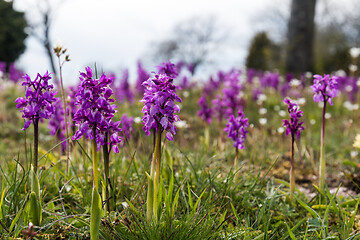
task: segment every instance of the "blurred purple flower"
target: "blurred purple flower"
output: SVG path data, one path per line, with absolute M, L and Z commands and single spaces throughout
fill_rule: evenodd
M 175 66 L 175 69 L 177 73 L 180 73 L 182 69 L 184 66 L 184 62 L 181 60 L 177 62 Z
M 179 106 L 175 104 L 175 101 L 181 102 L 180 98 L 176 93 L 176 87 L 172 84 L 173 80 L 172 78 L 165 74 L 156 74 L 154 77 L 149 79 L 143 83 L 145 89 L 144 98 L 139 101 L 145 104 L 142 110 L 144 114 L 143 121 L 144 126 L 143 129 L 148 136 L 151 129 L 155 129 L 158 131 L 167 131 L 166 136 L 168 140 L 172 141 L 175 134 L 176 128 L 174 124 L 175 122 L 180 120 L 178 116 L 173 114 L 176 112 L 179 112 L 180 110 Z M 158 124 L 162 129 L 157 129 Z
M 337 96 L 338 89 L 337 88 L 337 78 L 336 76 L 330 78 L 330 76 L 326 74 L 324 76 L 318 75 L 314 75 L 314 82 L 312 86 L 311 86 L 314 92 L 314 96 L 313 98 L 315 102 L 320 102 L 324 101 L 324 102 L 328 101 L 330 105 L 334 105 L 333 104 L 331 99 Z
M 169 78 L 174 79 L 178 76 L 178 74 L 176 70 L 175 65 L 169 61 L 168 62 L 162 63 L 158 66 L 156 66 L 158 70 L 158 74 L 166 74 Z
M 121 118 L 121 122 L 122 136 L 127 140 L 129 140 L 131 136 L 132 130 L 133 132 L 133 127 L 134 119 L 132 117 L 128 117 L 127 114 L 123 114 Z
M 252 92 L 252 100 L 257 101 L 259 97 L 263 92 L 258 88 L 254 88 Z
M 206 96 L 203 94 L 198 101 L 198 105 L 200 106 L 200 110 L 197 113 L 199 117 L 207 123 L 210 124 L 212 120 L 212 110 L 210 106 L 209 105 L 206 100 Z
M 270 87 L 276 89 L 278 89 L 279 84 L 280 80 L 280 77 L 278 73 L 274 73 L 268 72 L 269 73 L 264 73 L 266 74 L 262 77 L 260 79 L 261 86 L 264 88 Z
M 212 76 L 211 76 L 208 82 L 204 85 L 203 90 L 203 94 L 207 95 L 208 96 L 212 96 L 214 92 L 215 92 L 219 89 L 220 85 L 220 82 L 215 80 Z
M 142 64 L 140 60 L 137 63 L 137 73 L 136 88 L 137 91 L 140 96 L 144 94 L 144 89 L 145 91 L 143 84 L 142 86 L 143 82 L 144 82 L 150 78 L 150 74 L 142 67 Z
M 303 111 L 301 111 L 299 106 L 294 102 L 290 102 L 292 101 L 288 98 L 284 98 L 284 103 L 288 104 L 288 111 L 290 115 L 290 121 L 286 119 L 284 120 L 283 121 L 283 125 L 286 129 L 286 136 L 290 134 L 294 137 L 296 134 L 297 138 L 300 138 L 300 133 L 303 129 L 304 131 L 303 122 L 300 122 L 300 119 L 303 115 Z
M 24 76 L 24 72 L 20 71 L 22 70 L 17 69 L 14 63 L 11 63 L 9 68 L 8 77 L 9 80 L 16 83 Z
M 57 98 L 53 105 L 55 109 L 55 110 L 54 114 L 50 117 L 48 126 L 51 135 L 56 136 L 59 141 L 61 141 L 65 140 L 65 131 L 66 133 L 65 126 L 65 120 L 64 113 L 65 113 L 61 99 L 62 98 Z M 65 152 L 66 146 L 66 141 L 63 141 L 61 145 L 62 152 Z
M 256 70 L 254 69 L 247 69 L 247 82 L 250 84 L 254 83 L 253 82 L 253 80 L 256 75 Z
M 222 91 L 224 95 L 223 102 L 224 100 L 223 106 L 224 104 L 227 108 L 225 113 L 229 116 L 235 114 L 237 109 L 242 108 L 244 104 L 244 100 L 242 98 L 242 91 L 243 87 L 240 83 L 239 77 L 241 73 L 240 71 L 236 70 L 232 70 L 227 74 L 225 82 L 225 87 Z
M 231 139 L 233 140 L 233 146 L 238 149 L 242 149 L 244 148 L 244 144 L 246 137 L 247 132 L 249 132 L 245 129 L 249 126 L 247 117 L 246 119 L 245 116 L 241 109 L 239 109 L 237 116 L 231 115 L 228 121 L 224 130 L 228 135 L 227 136 Z
M 227 117 L 227 116 L 226 112 L 227 108 L 226 104 L 223 99 L 224 99 L 224 96 L 220 94 L 216 95 L 215 99 L 212 100 L 212 104 L 213 106 L 212 111 L 214 115 L 221 124 L 222 120 L 223 119 Z
M 196 67 L 196 64 L 192 63 L 189 63 L 187 66 L 188 71 L 192 74 L 190 75 L 194 75 Z
M 129 73 L 128 69 L 124 69 L 122 76 L 120 80 L 120 84 L 119 87 L 115 87 L 115 96 L 118 101 L 121 102 L 127 101 L 132 104 L 134 101 L 134 95 L 130 87 L 129 80 Z
M 6 68 L 7 64 L 4 62 L 0 61 L 0 71 L 2 74 L 3 76 L 6 72 Z
M 24 109 L 19 112 L 23 113 L 22 117 L 26 120 L 24 126 L 23 130 L 27 129 L 32 122 L 44 119 L 49 119 L 50 117 L 55 111 L 54 105 L 53 105 L 57 98 L 54 96 L 58 93 L 53 91 L 53 85 L 49 84 L 48 82 L 51 78 L 49 73 L 47 71 L 42 77 L 38 72 L 36 79 L 32 81 L 27 74 L 24 76 L 24 80 L 21 85 L 26 87 L 25 98 L 21 97 L 17 98 L 15 102 L 19 104 L 15 107 Z
M 110 98 L 112 94 L 112 90 L 109 86 L 112 82 L 114 78 L 109 78 L 104 74 L 98 79 L 93 79 L 93 75 L 90 67 L 87 67 L 85 73 L 80 73 L 80 78 L 81 82 L 78 88 L 76 95 L 77 100 L 75 104 L 80 107 L 75 114 L 73 121 L 75 121 L 78 128 L 72 139 L 75 140 L 80 138 L 85 135 L 85 138 L 95 139 L 99 149 L 103 144 L 108 144 L 112 147 L 114 152 L 118 153 L 119 151 L 117 145 L 121 140 L 119 133 L 121 130 L 119 126 L 121 122 L 113 122 L 112 117 L 114 116 L 116 105 L 110 105 L 115 100 Z M 110 141 L 108 141 L 106 136 L 109 136 Z M 93 132 L 95 129 L 95 137 Z

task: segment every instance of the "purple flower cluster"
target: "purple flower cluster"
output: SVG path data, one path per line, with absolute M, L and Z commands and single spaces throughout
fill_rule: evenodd
M 239 109 L 237 118 L 233 115 L 231 115 L 229 119 L 225 129 L 223 130 L 228 134 L 227 136 L 231 139 L 233 140 L 233 146 L 238 149 L 242 149 L 244 148 L 244 144 L 246 137 L 247 132 L 249 132 L 245 129 L 249 126 L 248 122 L 248 118 L 244 118 L 244 114 L 241 109 Z
M 128 117 L 127 114 L 123 114 L 121 118 L 122 137 L 123 136 L 124 137 L 128 140 L 130 139 L 132 131 L 133 131 L 133 127 L 134 119 L 132 117 Z
M 63 104 L 60 98 L 57 98 L 53 105 L 55 109 L 55 111 L 51 118 L 49 119 L 49 123 L 48 127 L 50 131 L 50 134 L 55 136 L 61 141 L 65 140 L 65 131 L 66 133 L 65 126 L 65 119 L 64 115 L 65 111 L 64 112 Z M 63 152 L 66 148 L 66 141 L 65 141 L 61 144 Z
M 145 91 L 143 99 L 139 102 L 143 102 L 145 104 L 142 110 L 144 114 L 143 121 L 144 126 L 143 129 L 148 136 L 151 129 L 155 129 L 158 131 L 167 131 L 166 136 L 168 140 L 172 141 L 175 134 L 176 128 L 174 124 L 176 121 L 180 120 L 178 116 L 173 114 L 180 111 L 179 106 L 175 104 L 175 101 L 181 102 L 180 98 L 176 93 L 176 88 L 173 84 L 173 78 L 165 74 L 157 74 L 152 78 L 150 78 L 142 84 L 144 85 Z M 161 129 L 157 129 L 158 123 L 161 127 Z
M 240 77 L 241 72 L 236 70 L 231 70 L 227 75 L 225 83 L 225 88 L 223 89 L 224 99 L 223 97 L 224 105 L 227 107 L 226 112 L 227 116 L 229 116 L 235 114 L 237 109 L 241 108 L 244 104 L 244 101 L 241 96 L 243 87 L 240 83 L 239 77 Z
M 200 110 L 197 113 L 199 117 L 207 123 L 210 124 L 212 121 L 212 109 L 209 105 L 206 100 L 206 96 L 204 95 L 202 95 L 198 101 L 198 105 L 200 106 Z
M 178 75 L 175 64 L 174 64 L 169 61 L 168 62 L 162 63 L 160 64 L 162 65 L 157 66 L 158 72 L 160 74 L 166 74 L 168 77 L 173 79 L 177 77 Z
M 141 61 L 138 61 L 137 66 L 137 75 L 136 85 L 136 89 L 139 95 L 143 95 L 144 93 L 144 86 L 142 85 L 143 83 L 144 82 L 150 78 L 150 76 L 147 71 L 143 68 Z
M 278 89 L 278 88 L 280 81 L 280 75 L 278 73 L 274 73 L 268 72 L 261 78 L 260 77 L 260 82 L 262 87 L 265 88 L 270 87 L 274 89 Z
M 324 101 L 324 102 L 328 101 L 330 105 L 334 105 L 333 104 L 331 99 L 337 96 L 338 89 L 337 88 L 337 77 L 330 77 L 330 76 L 326 74 L 322 77 L 321 75 L 314 75 L 314 82 L 312 86 L 311 86 L 314 92 L 315 93 L 313 98 L 315 102 L 320 102 Z
M 303 110 L 302 112 L 297 104 L 298 103 L 292 102 L 289 98 L 285 98 L 284 101 L 284 103 L 288 104 L 288 111 L 290 115 L 290 121 L 286 119 L 284 120 L 283 121 L 283 125 L 286 129 L 286 136 L 290 134 L 292 134 L 292 136 L 297 136 L 297 138 L 300 138 L 300 133 L 303 129 L 304 131 L 303 122 L 300 122 L 300 119 L 303 115 Z
M 53 105 L 57 98 L 55 96 L 57 92 L 53 92 L 53 85 L 49 84 L 49 80 L 51 79 L 50 75 L 47 71 L 42 77 L 38 72 L 36 79 L 32 81 L 27 74 L 24 76 L 24 80 L 21 85 L 26 87 L 25 98 L 21 97 L 17 98 L 15 102 L 19 104 L 15 107 L 24 109 L 19 112 L 23 113 L 22 117 L 26 120 L 24 126 L 23 130 L 27 129 L 32 122 L 44 119 L 49 119 L 50 117 L 55 111 L 54 105 Z
M 114 116 L 116 105 L 110 105 L 115 100 L 110 98 L 112 94 L 112 90 L 109 86 L 112 82 L 114 78 L 109 78 L 104 74 L 98 79 L 93 79 L 93 74 L 90 68 L 88 66 L 85 73 L 80 73 L 80 78 L 81 82 L 78 88 L 78 92 L 76 94 L 76 104 L 79 108 L 74 117 L 73 121 L 75 121 L 78 129 L 72 139 L 79 139 L 85 135 L 85 138 L 95 139 L 99 148 L 105 144 L 109 144 L 116 153 L 120 152 L 117 145 L 121 142 L 121 137 L 119 136 L 120 128 L 120 121 L 116 122 L 111 121 L 113 116 Z M 95 136 L 93 135 L 95 130 Z M 107 136 L 109 136 L 109 142 Z
M 115 95 L 117 99 L 119 102 L 123 102 L 126 100 L 130 103 L 132 104 L 134 101 L 134 95 L 130 87 L 129 80 L 129 73 L 128 69 L 125 69 L 122 74 L 122 76 L 120 80 L 120 84 L 119 87 L 115 87 L 116 90 Z

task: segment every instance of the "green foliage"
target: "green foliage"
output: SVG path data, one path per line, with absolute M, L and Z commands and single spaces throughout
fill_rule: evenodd
M 258 32 L 253 38 L 250 45 L 248 55 L 246 59 L 246 67 L 258 70 L 272 70 L 280 67 L 280 61 L 281 57 L 280 48 L 274 43 L 270 40 L 266 32 Z
M 6 62 L 8 64 L 15 61 L 25 50 L 25 45 L 24 41 L 27 36 L 24 29 L 28 26 L 25 18 L 24 13 L 13 10 L 13 1 L 9 2 L 4 0 L 0 0 L 0 54 L 0 61 Z

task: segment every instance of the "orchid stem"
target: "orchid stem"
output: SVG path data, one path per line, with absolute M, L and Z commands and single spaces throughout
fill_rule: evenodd
M 319 173 L 319 187 L 321 192 L 324 192 L 325 180 L 326 169 L 325 154 L 325 146 L 324 142 L 325 138 L 325 121 L 326 105 L 326 101 L 324 101 L 322 117 L 321 137 L 320 150 L 320 154 Z

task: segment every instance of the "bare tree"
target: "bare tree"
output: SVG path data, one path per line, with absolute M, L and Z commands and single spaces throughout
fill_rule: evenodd
M 291 72 L 299 73 L 313 70 L 313 52 L 314 30 L 314 24 L 315 10 L 316 0 L 292 0 L 291 7 L 291 11 L 289 23 L 288 28 L 288 36 L 287 34 L 288 41 L 286 63 L 286 71 Z
M 53 45 L 50 34 L 51 34 L 53 18 L 56 11 L 58 7 L 61 2 L 50 2 L 50 0 L 38 0 L 36 3 L 36 7 L 32 7 L 30 12 L 27 13 L 29 21 L 29 25 L 30 35 L 36 38 L 44 48 L 49 61 L 52 72 L 57 76 L 57 69 L 56 69 L 53 57 Z
M 181 60 L 188 64 L 192 64 L 195 71 L 199 66 L 207 61 L 210 53 L 216 50 L 225 37 L 225 33 L 220 30 L 214 17 L 195 17 L 180 23 L 175 26 L 172 32 L 172 37 L 169 38 L 155 44 L 154 59 L 156 61 L 165 61 L 170 59 L 175 60 Z

